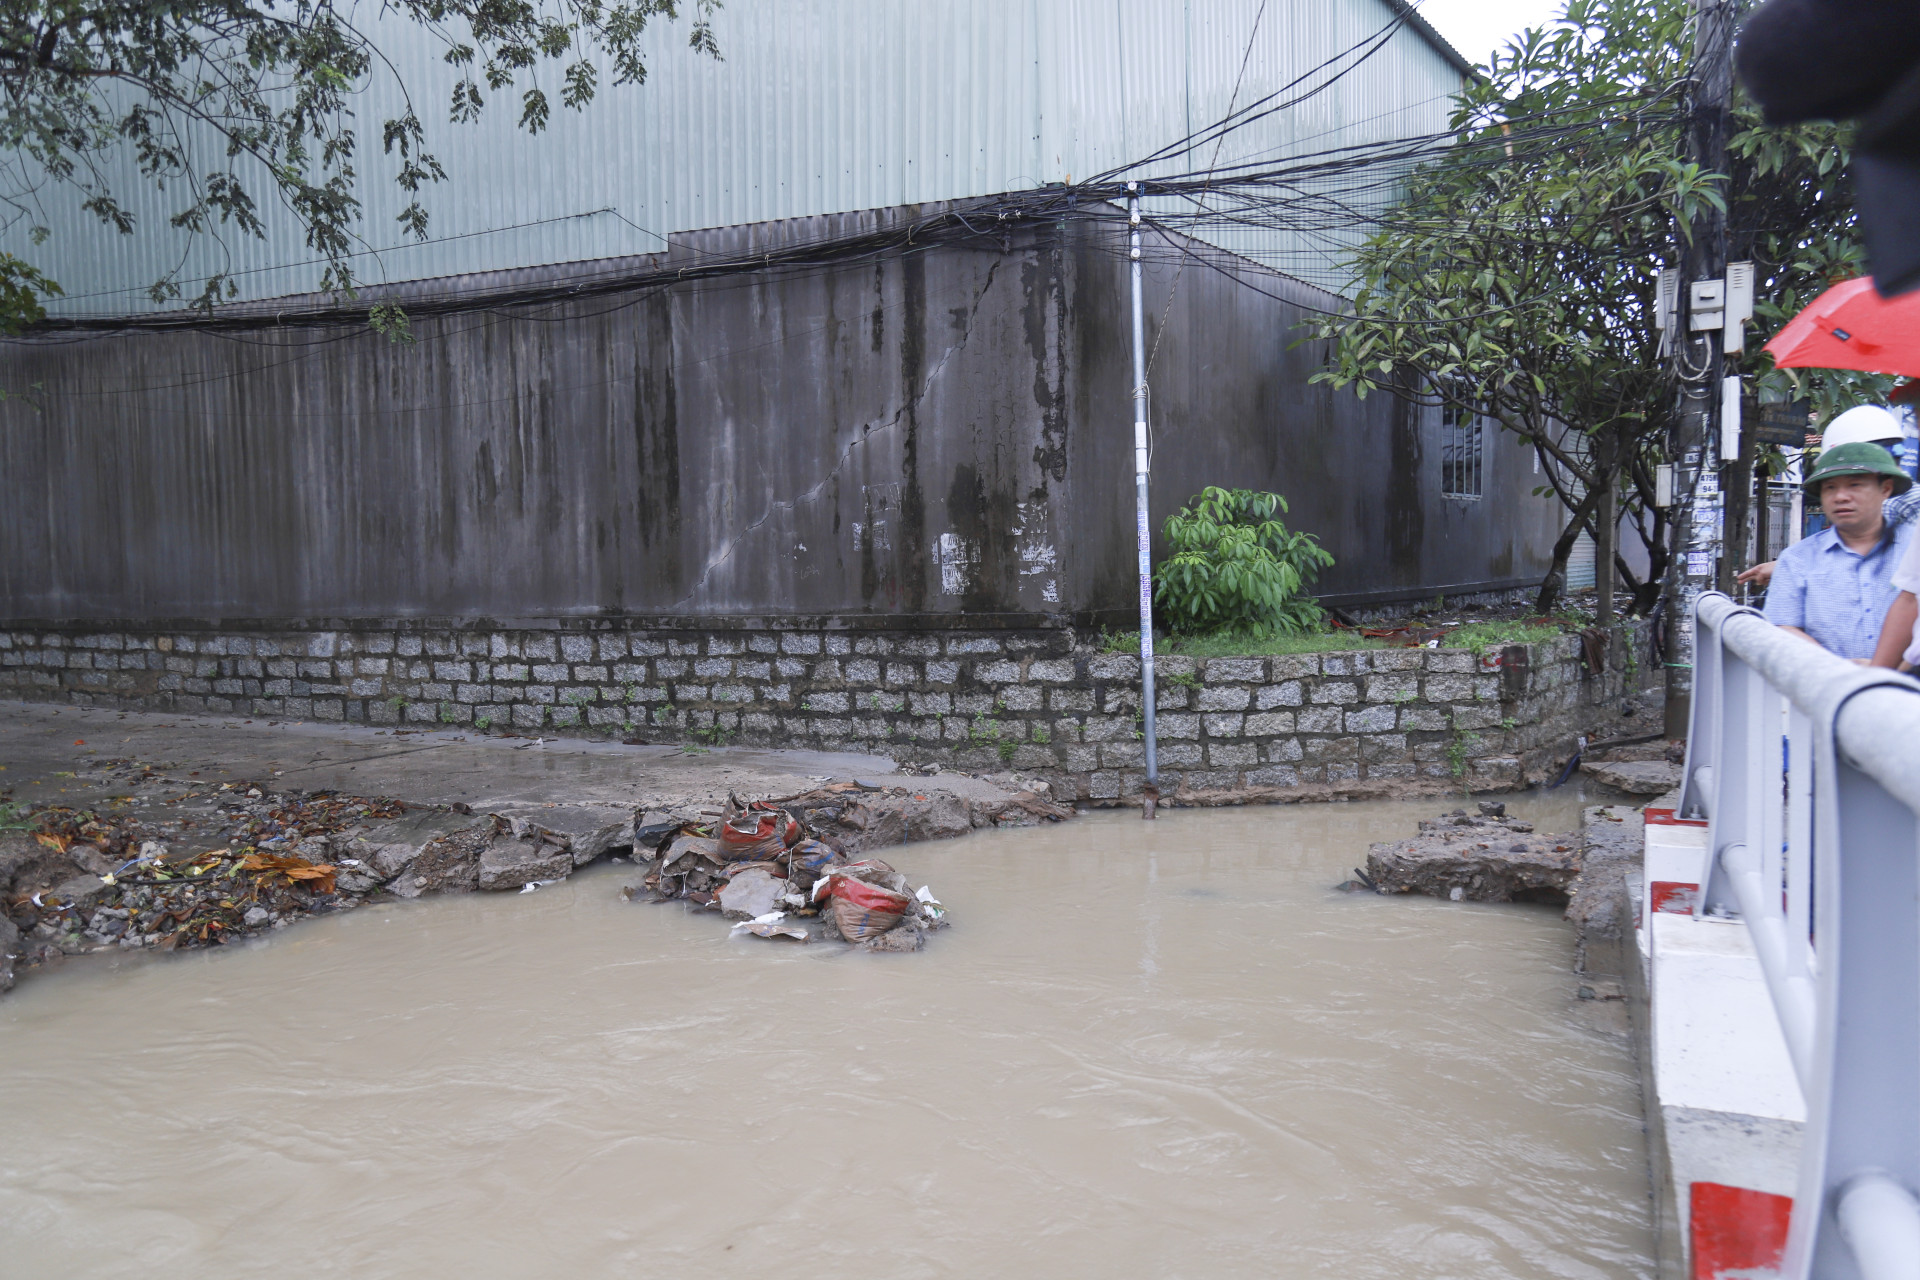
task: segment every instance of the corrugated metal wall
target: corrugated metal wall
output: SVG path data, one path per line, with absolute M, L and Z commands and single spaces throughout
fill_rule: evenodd
M 1237 87 L 1242 106 L 1388 26 L 1395 12 L 1385 0 L 1267 0 L 1243 0 L 953 0 L 939 5 L 880 0 L 730 0 L 715 23 L 725 60 L 717 63 L 682 49 L 685 27 L 661 27 L 646 86 L 608 90 L 584 115 L 555 108 L 552 128 L 535 138 L 516 130 L 517 102 L 498 94 L 477 126 L 444 122 L 449 75 L 436 44 L 410 23 L 380 22 L 377 37 L 411 91 L 450 179 L 430 193 L 433 243 L 405 246 L 393 221 L 403 202 L 377 149 L 378 122 L 394 112 L 400 89 L 391 80 L 370 85 L 358 108 L 367 255 L 358 268 L 374 284 L 658 251 L 672 232 L 975 196 L 1088 177 L 1173 142 L 1225 113 Z M 63 313 L 148 311 L 144 287 L 184 256 L 190 285 L 215 269 L 233 272 L 245 300 L 313 290 L 321 272 L 286 213 L 268 208 L 269 239 L 194 243 L 165 228 L 172 204 L 128 169 L 118 191 L 141 225 L 132 237 L 104 231 L 59 195 L 48 196 L 52 241 L 33 247 L 20 229 L 0 244 L 44 267 L 67 288 Z M 1217 155 L 1220 164 L 1430 131 L 1441 126 L 1461 73 L 1433 43 L 1407 29 L 1327 93 L 1232 137 Z M 1217 226 L 1206 239 L 1312 282 L 1339 288 L 1339 250 L 1353 233 L 1326 236 Z M 1210 146 L 1167 167 L 1204 168 L 1216 159 Z

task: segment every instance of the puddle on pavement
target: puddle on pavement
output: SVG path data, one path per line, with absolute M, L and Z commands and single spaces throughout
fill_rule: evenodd
M 1554 909 L 1340 895 L 1330 890 L 1373 839 L 1398 838 L 1436 802 L 1171 811 L 1153 825 L 1125 813 L 896 851 L 902 868 L 935 887 L 958 921 L 919 955 L 875 956 L 729 936 L 719 920 L 618 898 L 631 867 L 602 867 L 531 896 L 477 895 L 372 908 L 302 926 L 251 948 L 71 966 L 31 977 L 0 1005 L 0 1256 L 13 1276 L 148 1277 L 186 1268 L 229 1276 L 463 1277 L 988 1276 L 1616 1278 L 1650 1273 L 1646 1169 L 1631 1051 L 1615 1006 L 1577 1000 L 1569 932 Z M 1568 797 L 1513 808 L 1569 827 L 1578 810 Z

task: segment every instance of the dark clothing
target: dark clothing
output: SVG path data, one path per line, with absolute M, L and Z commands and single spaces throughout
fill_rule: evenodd
M 1857 207 L 1877 291 L 1886 297 L 1920 286 L 1920 0 L 1768 0 L 1742 26 L 1735 55 L 1740 76 L 1771 124 L 1791 124 L 1813 119 L 1860 120 L 1852 165 Z

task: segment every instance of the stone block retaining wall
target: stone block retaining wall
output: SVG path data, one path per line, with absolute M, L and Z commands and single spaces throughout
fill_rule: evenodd
M 56 627 L 0 631 L 0 696 L 124 709 L 205 712 L 412 727 L 455 726 L 486 731 L 868 751 L 982 771 L 1013 769 L 1047 776 L 1060 797 L 1119 803 L 1138 794 L 1144 779 L 1137 656 L 1096 652 L 1068 630 L 873 632 L 822 629 L 645 630 L 571 622 L 547 628 L 351 623 L 328 629 L 219 629 L 159 632 Z M 1163 795 L 1201 802 L 1524 786 L 1562 765 L 1572 743 L 1652 672 L 1639 628 L 1616 628 L 1608 671 L 1588 673 L 1577 636 L 1490 651 L 1393 649 L 1267 657 L 1158 660 L 1157 722 Z

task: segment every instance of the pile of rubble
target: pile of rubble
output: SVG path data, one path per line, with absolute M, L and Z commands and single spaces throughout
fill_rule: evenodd
M 880 950 L 918 950 L 923 933 L 944 923 L 944 913 L 928 892 L 912 894 L 902 876 L 862 851 L 960 835 L 981 826 L 1023 826 L 1063 820 L 1073 812 L 1029 790 L 984 801 L 849 781 L 773 802 L 662 812 L 582 805 L 476 815 L 466 804 L 426 806 L 327 792 L 275 791 L 264 785 L 174 779 L 152 766 L 114 761 L 114 778 L 134 791 L 100 810 L 47 808 L 25 815 L 0 804 L 0 989 L 13 986 L 16 967 L 34 968 L 67 956 L 110 950 L 175 949 L 218 945 L 373 901 L 470 890 L 526 892 L 557 881 L 603 856 L 632 853 L 656 863 L 644 888 L 649 896 L 679 898 L 744 919 L 744 930 L 766 936 L 838 937 Z
M 202 947 L 284 925 L 297 918 L 336 910 L 378 887 L 353 861 L 336 858 L 335 843 L 346 829 L 399 818 L 408 807 L 393 800 L 322 794 L 272 794 L 244 783 L 208 788 L 209 816 L 220 823 L 222 844 L 206 847 L 206 836 L 189 840 L 189 831 L 207 818 L 149 825 L 131 813 L 49 807 L 28 816 L 0 838 L 0 991 L 12 987 L 16 962 L 33 968 L 62 956 L 111 949 Z
M 1371 844 L 1366 871 L 1355 870 L 1361 885 L 1383 894 L 1417 893 L 1459 901 L 1566 903 L 1581 870 L 1582 837 L 1574 834 L 1538 835 L 1530 822 L 1506 816 L 1504 803 L 1482 801 L 1475 816 L 1461 810 L 1419 823 L 1419 835 L 1403 841 Z
M 743 804 L 735 797 L 716 821 L 673 824 L 657 834 L 643 829 L 634 849 L 652 848 L 653 855 L 641 882 L 622 891 L 630 898 L 652 902 L 683 901 L 736 921 L 734 932 L 806 942 L 818 939 L 844 941 L 875 951 L 918 951 L 927 933 L 947 926 L 947 913 L 926 885 L 914 891 L 907 879 L 883 860 L 855 855 L 883 827 L 878 810 L 864 801 L 859 784 L 842 784 L 786 799 Z M 1035 801 L 1036 808 L 1053 809 L 1047 802 Z

